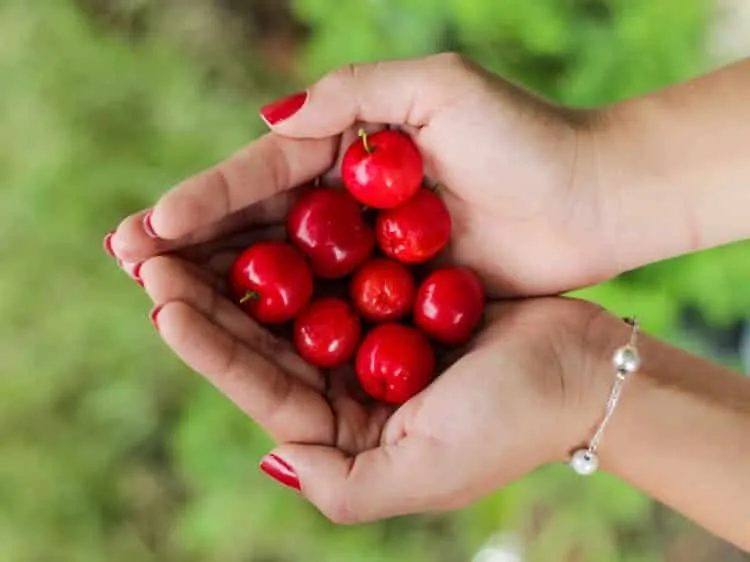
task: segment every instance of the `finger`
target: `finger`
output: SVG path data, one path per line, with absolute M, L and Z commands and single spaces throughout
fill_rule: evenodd
M 357 382 L 353 367 L 346 366 L 329 372 L 329 386 L 326 396 L 338 421 L 335 447 L 346 453 L 354 454 L 360 451 L 374 447 L 379 443 L 382 429 L 394 411 L 397 407 L 387 404 L 375 402 L 366 396 Z
M 262 207 L 248 210 L 250 217 L 242 216 L 243 210 L 311 180 L 331 167 L 334 162 L 338 139 L 302 140 L 289 139 L 270 133 L 252 143 L 223 162 L 183 181 L 164 195 L 150 211 L 139 212 L 123 221 L 118 227 L 112 241 L 113 248 L 118 257 L 131 261 L 137 261 L 175 247 L 175 243 L 180 246 L 216 236 L 212 227 L 224 219 L 235 218 L 237 222 L 247 221 L 255 213 L 262 213 L 267 210 Z M 278 208 L 289 208 L 280 202 Z
M 240 340 L 212 322 L 197 310 L 185 302 L 171 301 L 152 311 L 152 318 L 163 340 L 185 363 L 208 380 L 242 410 L 267 430 L 275 440 L 282 442 L 332 443 L 334 434 L 333 417 L 328 406 L 320 394 L 285 372 L 277 365 L 251 349 Z
M 169 256 L 159 256 L 145 262 L 140 271 L 140 276 L 147 292 L 156 306 L 175 301 L 181 301 L 190 306 L 219 328 L 226 330 L 228 334 L 267 360 L 275 363 L 281 368 L 321 394 L 326 389 L 323 374 L 303 360 L 295 351 L 291 343 L 275 336 L 258 324 L 234 304 L 222 296 L 204 280 L 199 278 L 189 264 L 178 258 Z
M 461 471 L 456 465 L 457 459 L 451 459 L 437 442 L 415 437 L 407 437 L 397 444 L 368 450 L 356 456 L 350 456 L 333 447 L 289 444 L 281 446 L 264 458 L 260 466 L 273 477 L 274 469 L 285 468 L 292 481 L 296 478 L 301 493 L 332 521 L 341 524 L 352 524 L 372 521 L 393 516 L 455 507 L 455 496 L 449 484 L 451 472 Z
M 309 89 L 306 103 L 294 114 L 286 119 L 274 122 L 265 117 L 267 124 L 275 131 L 283 135 L 300 138 L 324 138 L 339 134 L 359 121 L 371 123 L 404 124 L 420 127 L 427 125 L 436 113 L 459 100 L 472 89 L 481 75 L 469 61 L 455 54 L 441 54 L 425 58 L 350 65 L 327 75 Z
M 241 252 L 258 242 L 268 240 L 283 240 L 286 235 L 286 228 L 284 224 L 280 224 L 271 226 L 252 228 L 213 240 L 200 243 L 178 251 L 177 254 L 192 262 L 203 264 L 211 261 L 214 256 L 220 253 L 229 253 L 236 257 Z M 228 273 L 228 267 L 221 272 Z

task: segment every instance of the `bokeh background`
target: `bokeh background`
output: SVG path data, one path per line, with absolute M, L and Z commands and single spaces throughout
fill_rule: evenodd
M 185 176 L 219 160 L 264 130 L 256 112 L 260 105 L 347 62 L 457 50 L 558 101 L 590 106 L 606 103 L 689 77 L 750 53 L 750 11 L 743 0 L 315 0 L 0 0 L 0 560 L 4 562 L 172 561 L 261 562 L 321 561 L 388 562 L 562 562 L 737 561 L 750 559 L 614 479 L 604 476 L 582 482 L 563 467 L 547 467 L 468 510 L 450 514 L 402 518 L 356 528 L 334 528 L 302 500 L 265 479 L 255 465 L 270 444 L 261 431 L 165 350 L 147 320 L 147 297 L 101 252 L 101 238 L 124 215 L 149 205 L 161 192 Z M 705 355 L 746 370 L 750 311 L 750 245 L 738 244 L 635 271 L 583 294 L 621 313 L 638 312 L 649 330 Z

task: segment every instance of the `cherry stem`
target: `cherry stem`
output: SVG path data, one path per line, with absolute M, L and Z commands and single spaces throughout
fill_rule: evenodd
M 321 183 L 321 178 L 320 176 L 316 176 L 313 183 L 313 187 L 317 188 L 320 187 Z
M 240 304 L 243 304 L 251 300 L 254 300 L 259 298 L 260 296 L 258 292 L 250 290 L 248 290 L 245 294 L 239 301 Z
M 365 150 L 370 155 L 373 151 L 372 147 L 369 145 L 368 140 L 368 135 L 366 131 L 362 128 L 360 128 L 358 132 L 358 135 L 362 140 Z
M 436 183 L 436 184 L 428 188 L 429 190 L 438 195 L 440 195 L 442 186 L 442 184 L 438 183 Z

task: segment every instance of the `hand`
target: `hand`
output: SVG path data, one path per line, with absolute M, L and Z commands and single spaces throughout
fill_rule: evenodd
M 289 197 L 271 198 L 332 170 L 326 181 L 336 182 L 335 164 L 343 151 L 354 138 L 360 121 L 378 127 L 385 123 L 400 126 L 414 138 L 424 155 L 428 180 L 439 183 L 454 220 L 454 232 L 448 259 L 471 266 L 482 276 L 492 296 L 552 294 L 600 281 L 616 272 L 610 250 L 615 245 L 603 226 L 612 222 L 599 211 L 613 206 L 600 204 L 596 174 L 595 113 L 559 109 L 455 55 L 438 55 L 422 59 L 352 66 L 332 73 L 279 109 L 278 103 L 263 111 L 273 132 L 253 142 L 223 163 L 189 178 L 161 198 L 150 212 L 145 210 L 123 220 L 111 241 L 118 258 L 133 263 L 252 225 L 266 224 L 283 219 Z M 292 116 L 287 115 L 306 99 L 304 105 Z
M 598 308 L 580 301 L 554 298 L 495 304 L 488 309 L 486 328 L 460 359 L 447 369 L 428 389 L 398 409 L 386 405 L 361 403 L 347 385 L 348 372 L 333 373 L 327 386 L 323 374 L 301 361 L 285 341 L 273 337 L 214 289 L 232 251 L 215 243 L 192 254 L 211 266 L 202 269 L 187 260 L 173 256 L 148 259 L 141 271 L 146 290 L 157 306 L 155 317 L 162 338 L 187 364 L 200 373 L 282 444 L 264 459 L 263 466 L 283 482 L 297 489 L 335 523 L 356 523 L 395 515 L 461 507 L 547 462 L 566 460 L 571 448 L 582 443 L 603 397 L 590 408 L 579 353 L 589 320 L 598 314 Z

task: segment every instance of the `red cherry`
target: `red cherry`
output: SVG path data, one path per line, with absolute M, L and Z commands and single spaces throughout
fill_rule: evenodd
M 357 271 L 352 279 L 350 292 L 352 302 L 362 316 L 373 322 L 381 322 L 391 320 L 396 320 L 408 314 L 412 307 L 416 286 L 413 276 L 403 264 L 389 259 L 376 258 L 367 262 Z
M 361 321 L 352 308 L 345 300 L 331 297 L 314 300 L 297 318 L 294 325 L 294 343 L 301 356 L 312 364 L 324 368 L 334 368 L 342 365 L 353 357 L 361 334 Z
M 485 292 L 481 282 L 475 273 L 468 269 L 460 267 L 450 267 L 437 270 L 429 275 L 418 288 L 414 308 L 414 321 L 421 330 L 439 342 L 447 344 L 461 344 L 468 340 L 481 320 L 484 308 Z
M 346 276 L 367 259 L 374 249 L 374 235 L 372 230 L 364 221 L 359 203 L 346 191 L 329 188 L 317 188 L 301 198 L 291 210 L 287 219 L 287 228 L 289 236 L 299 249 L 310 259 L 313 269 L 318 277 L 330 279 Z
M 232 292 L 243 308 L 258 321 L 269 324 L 283 323 L 292 319 L 308 304 L 313 291 L 313 277 L 309 266 L 298 250 L 286 243 L 274 241 L 266 241 L 255 244 L 243 252 L 233 264 L 230 275 L 230 284 Z
M 435 359 L 433 351 L 426 337 L 416 329 L 394 323 L 386 323 L 376 327 L 366 336 L 359 348 L 356 358 L 356 372 L 361 385 L 367 394 L 380 401 L 395 404 L 402 404 L 428 386 L 435 376 Z
M 341 170 L 343 182 L 355 198 L 369 207 L 384 209 L 396 207 L 411 198 L 420 188 L 423 177 L 423 163 L 419 150 L 409 136 L 397 130 L 385 130 L 369 135 L 360 131 L 360 138 L 348 148 L 342 160 Z
M 407 263 L 417 263 L 426 261 L 433 257 L 448 244 L 451 235 L 452 223 L 450 215 L 442 199 L 432 191 L 422 188 L 416 195 L 400 206 L 379 213 L 376 225 L 376 234 L 379 246 L 385 254 Z

